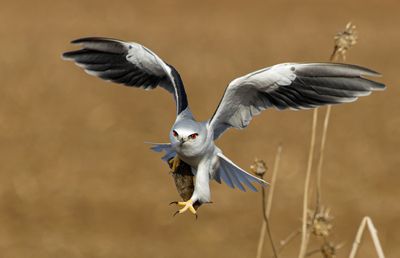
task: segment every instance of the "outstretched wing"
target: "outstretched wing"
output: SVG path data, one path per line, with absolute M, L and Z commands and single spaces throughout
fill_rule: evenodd
M 188 105 L 187 99 L 183 84 L 179 74 L 174 67 L 165 63 L 154 53 L 145 47 L 137 43 L 130 43 L 115 39 L 95 37 L 88 37 L 75 40 L 70 43 L 83 45 L 81 49 L 64 53 L 63 58 L 67 60 L 71 60 L 84 69 L 87 73 L 110 81 L 128 86 L 143 88 L 147 90 L 156 88 L 158 85 L 173 94 L 176 104 L 177 110 L 177 114 L 186 109 Z
M 358 97 L 369 95 L 372 91 L 385 89 L 385 85 L 364 78 L 364 76 L 380 76 L 377 72 L 361 67 L 353 65 L 328 63 L 312 63 L 306 64 L 287 63 L 280 64 L 257 71 L 236 79 L 231 82 L 226 89 L 217 109 L 209 122 L 210 126 L 214 133 L 214 139 L 216 139 L 226 130 L 231 127 L 242 129 L 246 127 L 250 122 L 253 116 L 258 114 L 263 110 L 270 107 L 274 107 L 280 110 L 289 108 L 293 110 L 314 108 L 322 105 L 331 104 L 343 103 L 355 101 Z

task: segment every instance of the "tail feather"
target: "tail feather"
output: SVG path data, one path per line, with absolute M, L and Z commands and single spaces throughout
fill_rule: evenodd
M 253 185 L 246 177 L 247 176 L 245 176 L 240 173 L 236 175 L 241 178 L 240 180 L 246 184 L 246 186 L 250 188 L 250 190 L 255 191 L 253 192 L 257 192 L 257 190 Z
M 224 170 L 229 178 L 230 178 L 234 185 L 235 186 L 241 190 L 242 191 L 246 191 L 245 189 L 238 178 L 237 174 L 235 173 L 230 173 L 230 171 L 229 167 L 226 166 L 226 164 L 222 164 L 220 165 L 224 167 Z
M 165 152 L 165 154 L 161 159 L 166 162 L 172 158 L 176 156 L 176 152 L 172 149 L 172 147 L 170 143 L 158 143 L 146 142 L 144 143 L 152 145 L 152 147 L 150 149 L 156 152 Z
M 221 183 L 221 178 L 230 188 L 235 188 L 235 186 L 241 190 L 246 191 L 242 184 L 242 183 L 246 185 L 249 189 L 256 192 L 257 190 L 252 183 L 255 182 L 265 187 L 267 184 L 265 181 L 250 174 L 239 167 L 221 153 L 218 154 L 219 158 L 220 166 L 214 178 L 217 182 Z
M 224 182 L 231 188 L 233 189 L 235 188 L 233 183 L 227 171 L 226 172 L 223 166 L 222 168 L 221 164 L 219 168 L 217 171 L 216 175 L 214 177 L 217 182 L 220 183 L 223 181 Z

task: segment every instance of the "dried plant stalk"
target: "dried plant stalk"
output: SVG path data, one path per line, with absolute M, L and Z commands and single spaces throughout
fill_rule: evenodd
M 281 143 L 278 147 L 274 162 L 274 166 L 271 180 L 269 193 L 267 202 L 266 213 L 267 218 L 269 218 L 272 205 L 273 196 L 275 188 L 275 184 L 278 172 L 279 166 L 282 151 L 282 147 Z
M 315 213 L 318 213 L 319 210 L 321 205 L 321 185 L 322 171 L 322 167 L 324 156 L 325 145 L 326 141 L 327 131 L 329 123 L 331 110 L 332 106 L 328 105 L 327 107 L 325 116 L 324 120 L 322 136 L 320 148 L 319 157 L 317 168 L 317 174 L 316 201 L 316 206 Z M 336 57 L 337 53 L 337 48 L 335 45 L 334 51 L 330 58 L 330 61 L 333 62 Z
M 265 240 L 265 236 L 267 227 L 267 222 L 263 219 L 261 227 L 260 235 L 259 238 L 257 248 L 256 258 L 260 258 L 262 257 L 262 253 Z
M 361 242 L 362 237 L 365 230 L 365 226 L 367 225 L 371 235 L 375 248 L 376 251 L 379 258 L 385 258 L 382 247 L 377 234 L 377 231 L 370 217 L 366 216 L 365 216 L 362 221 L 358 229 L 355 240 L 354 240 L 351 252 L 349 256 L 349 258 L 355 258 L 356 255 L 359 247 L 359 245 Z
M 256 257 L 261 258 L 264 244 L 265 240 L 265 235 L 267 231 L 268 233 L 272 248 L 274 257 L 278 258 L 278 253 L 275 247 L 269 225 L 269 218 L 272 205 L 273 196 L 274 192 L 276 179 L 277 177 L 280 159 L 283 146 L 279 145 L 276 153 L 273 170 L 267 202 L 265 205 L 265 191 L 262 187 L 262 200 L 263 220 L 261 228 L 260 235 L 257 248 L 257 252 Z M 254 170 L 256 166 L 252 166 L 253 172 L 258 172 Z M 262 178 L 263 174 L 257 174 Z
M 301 233 L 301 229 L 300 228 L 296 230 L 289 234 L 285 239 L 280 241 L 280 247 L 278 252 L 280 253 L 285 247 Z
M 325 117 L 324 120 L 322 136 L 319 154 L 319 158 L 317 168 L 317 179 L 316 196 L 317 200 L 315 212 L 317 213 L 319 210 L 321 206 L 321 185 L 322 171 L 322 167 L 324 156 L 325 145 L 326 141 L 327 131 L 329 123 L 330 116 L 331 110 L 331 105 L 328 105 L 326 111 Z
M 299 258 L 304 258 L 307 252 L 307 248 L 309 237 L 309 233 L 307 229 L 307 221 L 308 203 L 308 199 L 310 180 L 311 176 L 312 164 L 315 146 L 315 142 L 317 125 L 318 109 L 314 109 L 313 113 L 312 130 L 310 146 L 309 154 L 308 159 L 306 176 L 304 188 L 303 211 L 302 221 L 301 242 L 300 250 L 299 254 Z

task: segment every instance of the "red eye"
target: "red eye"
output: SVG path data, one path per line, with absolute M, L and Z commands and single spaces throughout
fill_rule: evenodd
M 173 136 L 176 137 L 178 136 L 178 134 L 174 129 L 173 131 Z
M 195 134 L 192 134 L 188 137 L 191 139 L 196 139 L 196 138 L 198 135 L 198 133 L 193 133 Z

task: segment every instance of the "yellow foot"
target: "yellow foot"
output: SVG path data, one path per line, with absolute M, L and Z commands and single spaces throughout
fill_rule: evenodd
M 175 156 L 175 157 L 169 160 L 168 162 L 171 168 L 171 172 L 174 173 L 175 173 L 177 169 L 180 164 L 181 161 L 178 156 Z
M 196 215 L 196 219 L 197 217 L 197 216 L 195 208 L 194 209 L 192 200 L 189 200 L 185 202 L 171 202 L 171 204 L 177 204 L 179 206 L 183 206 L 183 208 L 182 208 L 175 213 L 174 216 L 179 213 L 179 214 L 183 213 L 188 210 L 193 214 Z

